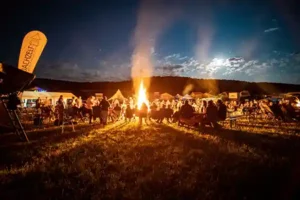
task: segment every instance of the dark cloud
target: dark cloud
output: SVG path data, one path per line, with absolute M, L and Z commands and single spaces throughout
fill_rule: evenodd
M 228 61 L 232 63 L 239 63 L 244 62 L 244 59 L 240 57 L 231 57 L 233 58 L 229 58 Z
M 177 70 L 183 68 L 183 66 L 181 65 L 167 65 L 165 66 L 159 66 L 155 67 L 158 69 L 167 70 Z

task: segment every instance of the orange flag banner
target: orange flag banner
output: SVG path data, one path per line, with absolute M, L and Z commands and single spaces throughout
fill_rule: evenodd
M 29 73 L 33 73 L 33 72 L 47 42 L 47 39 L 44 33 L 35 30 L 28 33 L 26 35 L 23 40 L 23 41 L 20 53 L 18 65 L 18 68 Z

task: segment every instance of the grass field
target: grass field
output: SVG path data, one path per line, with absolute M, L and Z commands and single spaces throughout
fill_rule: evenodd
M 15 137 L 4 136 L 0 138 L 0 151 L 1 155 L 0 166 L 0 199 L 244 199 L 296 199 L 300 188 L 300 138 L 294 128 L 290 127 L 280 129 L 244 126 L 241 130 L 206 130 L 201 133 L 174 125 L 151 123 L 147 125 L 140 126 L 135 122 L 128 123 L 119 122 L 103 128 L 96 126 L 89 127 L 85 126 L 77 127 L 75 132 L 71 132 L 71 127 L 62 135 L 58 129 L 50 129 L 28 133 L 31 143 L 27 144 L 10 141 Z

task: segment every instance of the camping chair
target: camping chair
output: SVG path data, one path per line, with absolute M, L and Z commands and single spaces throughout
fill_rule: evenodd
M 65 125 L 70 125 L 71 123 L 72 127 L 72 131 L 75 132 L 74 119 L 73 111 L 72 113 L 71 110 L 66 110 L 66 112 L 64 112 L 64 114 L 63 121 L 61 125 L 62 131 L 61 133 L 65 133 L 64 132 Z
M 227 111 L 227 116 L 225 120 L 221 121 L 220 121 L 222 126 L 224 127 L 225 125 L 225 123 L 229 123 L 229 125 L 230 129 L 237 128 L 237 129 L 241 129 L 240 125 L 237 122 L 240 118 L 244 116 L 245 115 L 238 115 L 234 114 L 234 112 Z
M 79 108 L 75 114 L 74 118 L 76 119 L 80 119 L 83 123 L 90 121 L 89 120 L 88 121 L 89 117 L 87 113 L 87 108 L 86 110 L 85 106 L 81 106 L 83 107 Z

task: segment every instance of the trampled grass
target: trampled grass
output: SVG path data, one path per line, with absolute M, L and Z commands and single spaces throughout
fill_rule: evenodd
M 29 144 L 1 142 L 0 179 L 1 177 L 0 199 L 145 199 L 294 199 L 299 191 L 300 169 L 299 151 L 300 147 L 300 139 L 294 129 L 290 127 L 281 129 L 259 128 L 245 126 L 238 130 L 231 130 L 225 129 L 217 131 L 208 129 L 201 133 L 175 125 L 151 123 L 147 125 L 140 126 L 135 122 L 128 123 L 120 122 L 102 128 L 97 126 L 89 127 L 77 127 L 75 132 L 67 131 L 62 134 L 56 129 L 30 133 L 31 142 Z

